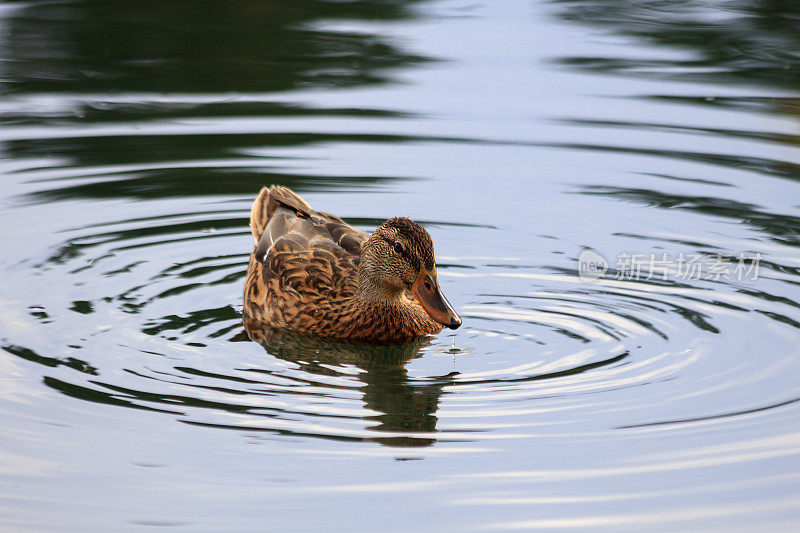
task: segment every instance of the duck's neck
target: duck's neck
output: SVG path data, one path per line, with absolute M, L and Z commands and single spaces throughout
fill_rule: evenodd
M 380 281 L 381 280 L 364 269 L 359 269 L 358 276 L 358 289 L 356 295 L 357 299 L 381 306 L 402 307 L 407 304 L 407 299 L 405 295 L 405 290 Z

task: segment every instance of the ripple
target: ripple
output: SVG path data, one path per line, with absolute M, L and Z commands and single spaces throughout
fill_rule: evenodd
M 77 316 L 71 322 L 80 339 L 76 353 L 109 349 L 119 352 L 119 337 L 145 358 L 119 357 L 99 363 L 76 358 L 43 358 L 28 348 L 6 344 L 6 352 L 50 366 L 67 365 L 87 375 L 87 379 L 46 377 L 45 385 L 63 394 L 89 401 L 160 412 L 192 425 L 251 432 L 418 447 L 436 443 L 477 442 L 521 438 L 549 427 L 574 438 L 589 438 L 599 430 L 589 421 L 600 412 L 605 423 L 623 431 L 748 416 L 795 403 L 797 386 L 786 388 L 782 398 L 756 398 L 764 380 L 776 379 L 787 359 L 741 361 L 729 370 L 718 358 L 732 348 L 727 332 L 759 322 L 775 331 L 800 321 L 800 306 L 790 299 L 742 289 L 711 290 L 708 283 L 689 284 L 603 279 L 588 284 L 560 268 L 528 267 L 521 258 L 452 257 L 439 266 L 443 283 L 459 281 L 466 289 L 480 283 L 482 291 L 461 307 L 467 323 L 464 331 L 396 348 L 361 347 L 323 342 L 291 334 L 268 342 L 260 331 L 242 331 L 238 304 L 198 308 L 198 302 L 237 301 L 247 255 L 218 253 L 202 257 L 202 249 L 235 247 L 250 239 L 239 210 L 221 210 L 174 216 L 153 216 L 73 229 L 72 234 L 99 229 L 103 231 L 70 238 L 71 255 L 57 254 L 39 268 L 70 272 L 78 284 L 102 271 L 118 296 L 63 302 L 61 309 L 86 318 L 83 333 Z M 704 409 L 702 397 L 715 398 L 724 390 L 736 390 L 741 400 L 729 403 L 729 409 Z M 112 320 L 107 329 L 96 330 L 93 315 L 138 315 L 134 321 Z M 649 389 L 648 397 L 632 405 L 617 400 L 624 390 Z M 192 241 L 193 252 L 186 260 L 176 258 L 177 244 Z M 57 321 L 58 306 L 44 300 L 38 311 Z M 205 360 L 210 350 L 236 353 L 227 364 L 221 359 Z M 266 359 L 244 342 L 249 337 L 264 343 Z M 142 249 L 148 249 L 148 259 L 136 259 Z M 231 230 L 205 232 L 207 227 Z

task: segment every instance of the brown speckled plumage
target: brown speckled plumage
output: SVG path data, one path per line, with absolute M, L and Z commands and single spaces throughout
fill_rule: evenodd
M 277 330 L 293 330 L 324 338 L 371 343 L 399 343 L 442 330 L 441 324 L 431 318 L 409 289 L 408 279 L 389 279 L 399 287 L 392 297 L 382 298 L 384 288 L 368 290 L 374 280 L 383 281 L 380 277 L 407 267 L 435 274 L 433 246 L 429 235 L 417 224 L 406 218 L 389 219 L 372 236 L 354 228 L 335 215 L 316 211 L 287 187 L 273 186 L 261 190 L 253 205 L 250 224 L 255 243 L 250 259 L 243 295 L 244 311 L 248 317 Z M 381 251 L 395 246 L 397 258 Z M 368 265 L 359 265 L 364 253 L 369 254 Z M 395 244 L 398 240 L 406 245 Z

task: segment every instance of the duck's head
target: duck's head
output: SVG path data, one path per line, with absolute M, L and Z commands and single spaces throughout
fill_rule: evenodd
M 429 234 L 418 224 L 407 218 L 395 217 L 381 224 L 362 246 L 359 268 L 359 290 L 366 297 L 372 300 L 391 304 L 402 300 L 406 290 L 410 290 L 431 318 L 444 326 L 455 329 L 461 325 L 461 319 L 442 293 L 437 280 L 433 243 Z

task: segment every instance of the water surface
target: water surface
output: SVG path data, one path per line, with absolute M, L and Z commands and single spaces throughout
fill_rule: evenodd
M 10 530 L 142 530 L 168 526 L 178 530 L 387 530 L 792 531 L 800 525 L 800 178 L 797 5 L 793 2 L 568 0 L 549 2 L 323 2 L 117 3 L 67 0 L 54 2 L 13 2 L 0 6 L 0 151 L 2 242 L 0 296 L 0 526 Z M 250 341 L 241 324 L 241 291 L 252 240 L 247 224 L 251 202 L 262 185 L 290 185 L 316 208 L 336 213 L 367 232 L 389 216 L 409 216 L 425 225 L 435 241 L 440 284 L 465 321 L 461 329 L 399 347 L 368 348 L 325 343 L 292 334 L 266 347 Z M 596 281 L 579 275 L 578 261 L 588 249 L 606 259 L 609 269 Z

